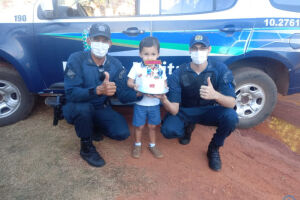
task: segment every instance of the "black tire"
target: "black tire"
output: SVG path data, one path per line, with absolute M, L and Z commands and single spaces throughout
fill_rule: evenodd
M 30 114 L 34 106 L 35 102 L 35 96 L 29 92 L 18 72 L 13 69 L 12 67 L 5 63 L 0 63 L 0 127 L 14 123 L 24 119 Z
M 272 112 L 276 104 L 277 100 L 277 90 L 276 86 L 274 82 L 267 74 L 262 71 L 258 69 L 248 67 L 244 67 L 233 71 L 234 76 L 236 83 L 236 89 L 237 99 L 236 110 L 239 117 L 239 121 L 238 128 L 249 128 L 254 126 L 264 121 Z

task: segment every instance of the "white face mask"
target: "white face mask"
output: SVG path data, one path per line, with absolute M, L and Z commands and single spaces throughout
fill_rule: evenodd
M 204 51 L 191 51 L 191 55 L 190 53 L 192 61 L 192 62 L 196 64 L 202 64 L 207 61 L 208 54 L 206 50 Z
M 97 57 L 101 58 L 105 56 L 107 53 L 109 48 L 109 44 L 101 42 L 91 42 L 91 50 L 93 54 Z

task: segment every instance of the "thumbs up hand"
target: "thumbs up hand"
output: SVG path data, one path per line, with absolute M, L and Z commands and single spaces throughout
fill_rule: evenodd
M 109 73 L 108 72 L 104 72 L 105 78 L 103 81 L 104 82 L 109 82 Z
M 110 82 L 109 79 L 109 74 L 108 72 L 104 72 L 105 76 L 105 78 L 102 83 L 101 85 L 97 86 L 96 90 L 96 94 L 99 95 L 113 96 L 115 94 L 116 90 L 116 86 L 114 82 Z
M 214 87 L 213 86 L 211 82 L 210 77 L 207 77 L 207 80 L 208 86 Z
M 218 96 L 218 92 L 216 91 L 215 90 L 211 82 L 210 77 L 208 77 L 207 80 L 208 85 L 206 86 L 207 85 L 202 85 L 199 91 L 200 93 L 200 97 L 207 100 L 216 100 Z

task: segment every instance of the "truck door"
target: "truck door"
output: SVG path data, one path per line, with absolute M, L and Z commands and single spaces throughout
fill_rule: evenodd
M 37 16 L 35 24 L 36 36 L 36 45 L 39 63 L 42 75 L 47 87 L 54 83 L 63 81 L 63 71 L 67 60 L 71 53 L 82 50 L 90 49 L 86 42 L 88 35 L 89 27 L 94 23 L 101 22 L 109 25 L 112 33 L 111 37 L 113 45 L 109 50 L 109 54 L 118 58 L 126 68 L 130 68 L 133 61 L 139 60 L 138 53 L 138 49 L 139 41 L 143 38 L 150 35 L 151 25 L 150 16 L 142 15 L 144 11 L 140 9 L 140 2 L 135 0 L 116 0 L 112 1 L 106 0 L 95 0 L 91 1 L 83 0 L 53 0 L 53 16 L 49 15 L 42 9 L 42 5 L 37 5 Z

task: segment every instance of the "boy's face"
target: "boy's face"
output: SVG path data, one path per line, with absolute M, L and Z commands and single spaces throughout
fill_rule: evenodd
M 159 53 L 157 47 L 155 46 L 151 46 L 153 47 L 143 47 L 141 53 L 140 51 L 140 56 L 143 60 L 144 62 L 148 60 L 155 60 L 159 57 Z

